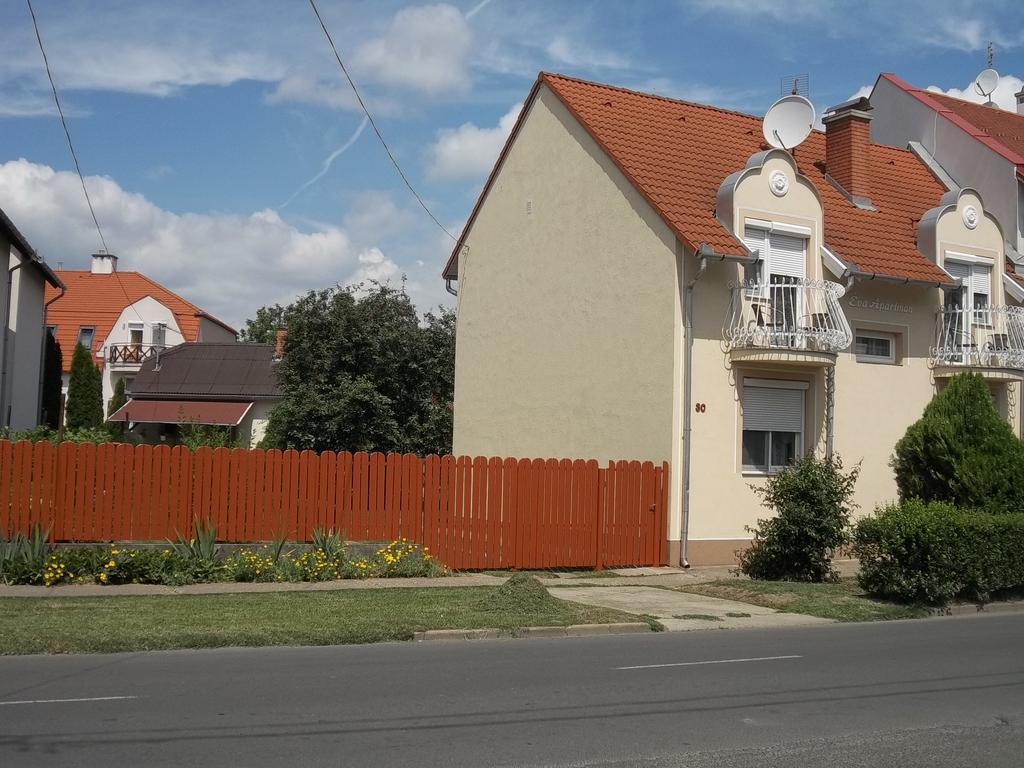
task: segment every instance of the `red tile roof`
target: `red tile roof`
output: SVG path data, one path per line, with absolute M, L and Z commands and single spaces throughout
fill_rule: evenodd
M 541 84 L 548 85 L 678 237 L 693 250 L 704 244 L 723 254 L 740 255 L 747 253 L 740 242 L 715 217 L 717 189 L 729 174 L 743 168 L 751 155 L 766 148 L 759 117 L 543 72 L 531 92 L 531 100 Z M 800 171 L 817 186 L 825 211 L 824 243 L 846 262 L 863 272 L 926 281 L 949 282 L 948 276 L 916 249 L 916 225 L 923 213 L 938 204 L 945 189 L 910 151 L 872 144 L 872 200 L 878 211 L 859 209 L 824 178 L 825 136 L 816 130 L 793 152 Z M 448 275 L 462 244 L 461 238 L 444 273 Z M 463 239 L 477 213 L 475 208 L 463 232 Z M 517 132 L 517 124 L 502 155 L 507 152 Z M 494 180 L 500 158 L 483 192 Z
M 232 328 L 146 276 L 137 272 L 117 272 L 109 274 L 94 274 L 87 270 L 58 270 L 56 274 L 66 286 L 66 293 L 48 306 L 46 323 L 57 326 L 57 339 L 62 349 L 64 373 L 70 371 L 71 359 L 81 326 L 95 327 L 92 350 L 95 355 L 125 308 L 147 296 L 151 296 L 171 310 L 181 332 L 187 341 L 198 341 L 200 317 L 206 317 L 234 333 Z M 55 299 L 59 294 L 59 289 L 46 285 L 46 300 Z
M 140 423 L 186 424 L 193 423 L 206 425 L 237 426 L 253 404 L 252 402 L 222 401 L 156 400 L 140 400 L 132 399 L 109 417 L 108 421 L 126 421 Z
M 882 73 L 882 77 L 952 122 L 974 138 L 1017 166 L 1019 172 L 1024 176 L 1024 116 L 1001 109 L 966 101 L 912 86 L 891 73 Z

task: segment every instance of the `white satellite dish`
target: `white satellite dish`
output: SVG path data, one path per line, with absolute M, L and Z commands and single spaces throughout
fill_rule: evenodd
M 974 85 L 977 92 L 986 99 L 989 99 L 991 95 L 996 89 L 999 83 L 999 75 L 997 71 L 991 68 L 988 68 L 981 72 L 976 79 Z
M 776 148 L 791 149 L 803 142 L 811 132 L 815 116 L 815 109 L 808 99 L 799 95 L 787 95 L 776 101 L 767 112 L 763 120 L 763 135 L 768 144 Z

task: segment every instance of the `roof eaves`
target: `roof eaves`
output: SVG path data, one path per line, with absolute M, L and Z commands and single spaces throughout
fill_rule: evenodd
M 41 271 L 47 281 L 56 288 L 67 288 L 64 283 L 31 245 L 18 229 L 13 222 L 1 208 L 0 211 L 0 227 L 13 242 L 18 251 Z
M 587 122 L 559 92 L 557 88 L 550 86 L 552 75 L 542 71 L 539 76 L 538 82 L 543 81 L 549 84 L 550 89 L 594 141 L 664 222 L 675 235 L 690 249 L 695 252 L 704 244 L 695 242 L 691 237 L 681 231 L 665 216 L 657 202 L 653 200 L 636 178 L 628 171 L 615 154 L 596 133 Z M 746 255 L 746 249 L 741 248 L 736 255 Z
M 543 73 L 541 73 L 535 81 L 515 123 L 499 154 L 447 261 L 442 271 L 442 277 L 449 280 L 454 280 L 458 278 L 458 256 L 464 245 L 465 239 L 483 203 L 495 181 L 499 170 L 502 165 L 516 138 L 539 89 Z

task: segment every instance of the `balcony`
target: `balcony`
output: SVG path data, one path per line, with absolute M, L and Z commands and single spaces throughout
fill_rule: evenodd
M 1024 368 L 1024 307 L 999 306 L 972 308 L 944 308 L 937 313 L 936 345 L 931 351 L 933 367 L 937 376 L 950 376 L 967 369 L 973 369 L 992 379 L 1020 379 Z
M 157 352 L 167 348 L 163 345 L 145 344 L 136 344 L 130 343 L 110 345 L 107 349 L 106 363 L 111 366 L 118 367 L 138 367 L 145 361 L 155 356 Z
M 732 360 L 782 362 L 818 366 L 834 364 L 836 353 L 849 347 L 852 341 L 852 332 L 839 301 L 846 291 L 841 285 L 826 281 L 778 277 L 768 282 L 747 282 L 733 287 L 730 304 L 723 329 L 723 338 Z

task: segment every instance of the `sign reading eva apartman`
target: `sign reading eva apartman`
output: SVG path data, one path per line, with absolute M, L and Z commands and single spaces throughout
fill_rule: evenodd
M 911 314 L 914 310 L 913 306 L 908 305 L 897 302 L 888 301 L 875 298 L 863 298 L 854 296 L 849 301 L 849 306 L 853 308 L 858 308 L 867 309 L 880 312 L 894 312 L 907 314 Z

